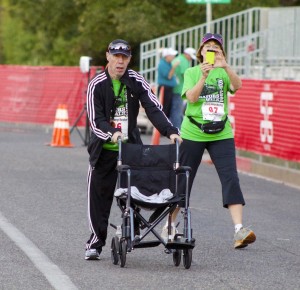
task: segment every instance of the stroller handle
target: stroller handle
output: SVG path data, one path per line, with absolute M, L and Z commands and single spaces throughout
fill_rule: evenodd
M 119 150 L 118 153 L 117 165 L 122 165 L 122 157 L 121 159 L 122 154 L 121 149 L 122 151 L 121 147 L 122 149 L 121 143 L 122 145 L 122 139 L 120 136 L 117 138 L 118 146 Z
M 179 159 L 179 143 L 180 145 L 179 140 L 178 138 L 175 138 L 176 150 L 176 156 L 175 165 L 175 169 L 176 169 L 180 166 Z
M 122 157 L 121 153 L 122 155 L 122 142 L 124 142 L 128 140 L 128 137 L 127 136 L 122 138 L 121 136 L 118 136 L 117 141 L 119 150 L 118 153 L 117 165 L 122 165 L 122 160 L 121 155 Z

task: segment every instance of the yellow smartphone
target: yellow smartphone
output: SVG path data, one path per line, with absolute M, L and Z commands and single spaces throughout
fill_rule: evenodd
M 213 65 L 215 62 L 215 52 L 213 51 L 207 51 L 206 54 L 206 60 L 208 63 Z

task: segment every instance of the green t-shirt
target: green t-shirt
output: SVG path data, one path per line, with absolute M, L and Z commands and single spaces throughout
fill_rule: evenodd
M 112 80 L 114 94 L 117 98 L 117 102 L 116 106 L 117 106 L 115 115 L 119 113 L 122 109 L 124 114 L 128 117 L 127 104 L 127 98 L 125 93 L 126 91 L 126 86 L 124 86 L 121 88 L 121 82 L 118 80 Z M 118 150 L 118 143 L 108 142 L 103 144 L 103 148 L 107 150 L 119 151 Z
M 224 130 L 215 134 L 208 134 L 201 131 L 199 127 L 190 122 L 189 118 L 187 116 L 193 117 L 197 122 L 202 124 L 210 122 L 207 116 L 210 118 L 214 118 L 216 112 L 215 108 L 220 114 L 216 117 L 224 120 L 228 114 L 228 97 L 227 93 L 231 92 L 230 87 L 230 80 L 227 74 L 223 68 L 216 68 L 211 70 L 207 78 L 203 89 L 197 102 L 191 104 L 187 99 L 187 105 L 184 118 L 181 127 L 181 136 L 182 138 L 194 141 L 212 141 L 233 138 L 233 134 L 230 122 L 227 120 Z M 194 87 L 202 76 L 202 73 L 199 65 L 187 69 L 184 75 L 184 81 L 182 93 L 182 98 L 186 100 L 186 91 Z M 212 113 L 210 116 L 210 109 Z
M 176 67 L 175 72 L 175 74 L 177 82 L 177 84 L 174 88 L 173 91 L 176 95 L 177 94 L 181 95 L 182 90 L 184 81 L 184 74 L 187 68 L 188 69 L 190 66 L 190 61 L 186 58 L 184 54 L 181 54 L 175 58 L 172 62 L 172 64 L 178 62 L 179 60 L 180 64 Z

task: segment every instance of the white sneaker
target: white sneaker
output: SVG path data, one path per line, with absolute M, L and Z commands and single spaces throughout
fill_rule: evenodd
M 255 242 L 256 238 L 256 236 L 253 231 L 247 228 L 241 228 L 238 232 L 234 234 L 234 248 L 236 249 L 243 248 L 248 246 L 248 244 Z
M 102 250 L 101 248 L 99 249 L 87 249 L 85 253 L 85 260 L 99 260 L 100 258 L 100 254 Z
M 178 234 L 178 231 L 174 224 L 172 224 L 171 227 L 171 233 L 172 234 L 168 235 L 168 227 L 166 224 L 162 229 L 161 236 L 164 240 L 166 242 L 169 240 L 174 240 L 174 237 L 177 232 Z

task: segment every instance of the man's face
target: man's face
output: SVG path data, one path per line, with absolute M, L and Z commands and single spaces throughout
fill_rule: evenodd
M 172 55 L 169 55 L 165 57 L 165 60 L 170 63 L 171 61 L 172 63 L 172 60 L 176 57 Z
M 121 54 L 111 54 L 108 52 L 107 51 L 106 55 L 108 63 L 108 71 L 112 79 L 120 79 L 123 75 L 124 74 L 131 59 L 131 56 L 128 57 L 128 56 Z

